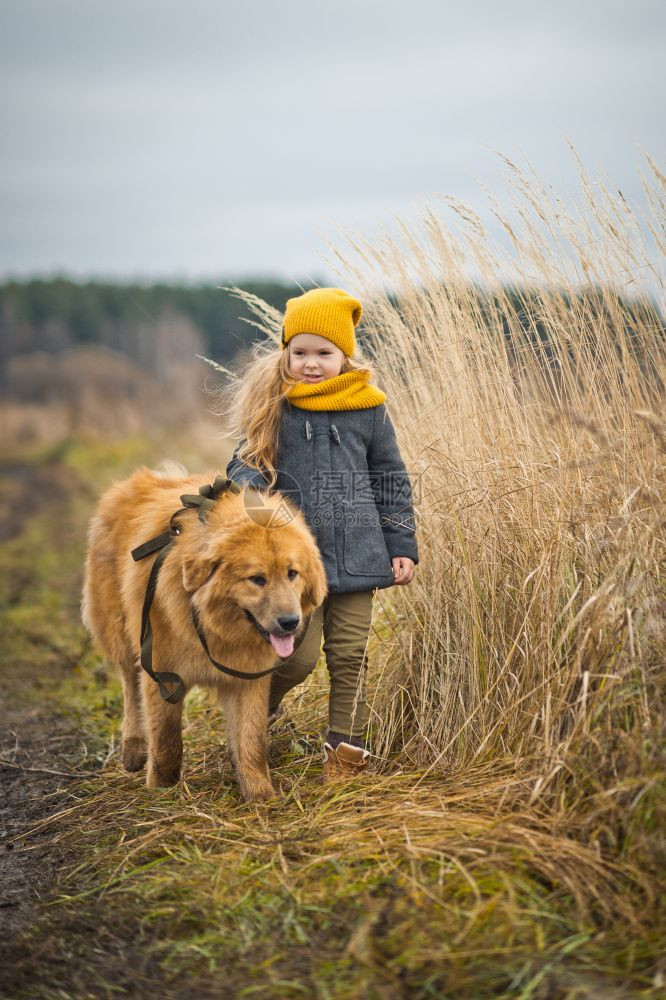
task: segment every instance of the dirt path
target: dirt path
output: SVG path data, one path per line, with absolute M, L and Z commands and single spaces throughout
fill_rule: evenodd
M 20 971 L 30 957 L 26 952 L 26 936 L 36 919 L 38 905 L 53 894 L 64 855 L 51 847 L 52 831 L 39 823 L 61 810 L 68 802 L 73 781 L 97 767 L 80 735 L 76 719 L 63 713 L 48 694 L 72 673 L 72 653 L 58 645 L 56 629 L 51 639 L 48 631 L 36 632 L 22 645 L 10 628 L 3 629 L 2 670 L 0 677 L 0 923 L 1 929 L 0 990 L 17 985 Z M 3 569 L 5 573 L 3 600 L 5 609 L 20 609 L 36 586 L 37 564 L 16 560 L 21 536 L 33 517 L 44 517 L 48 532 L 54 531 L 65 545 L 76 530 L 70 519 L 69 500 L 71 476 L 59 462 L 36 465 L 14 461 L 0 464 L 0 538 L 6 552 L 15 547 Z
M 0 918 L 5 938 L 29 927 L 36 915 L 35 908 L 53 889 L 59 866 L 58 859 L 49 848 L 50 832 L 35 832 L 26 837 L 26 833 L 47 817 L 59 811 L 67 800 L 73 775 L 84 773 L 85 761 L 81 761 L 81 746 L 68 720 L 54 715 L 41 706 L 13 708 L 5 702 L 0 709 L 0 797 L 2 804 L 0 823 Z M 25 700 L 26 691 L 18 696 Z
M 68 709 L 59 690 L 85 656 L 90 643 L 79 624 L 79 608 L 86 518 L 94 496 L 77 505 L 74 501 L 87 489 L 61 461 L 43 463 L 0 462 L 0 612 L 3 616 L 0 631 L 2 666 L 0 673 L 0 1000 L 103 997 L 119 995 L 178 1000 L 192 993 L 165 983 L 161 969 L 138 946 L 137 915 L 88 900 L 73 913 L 42 906 L 60 895 L 60 874 L 80 861 L 71 838 L 60 843 L 57 814 L 77 801 L 77 779 L 92 775 L 103 766 L 108 747 L 75 708 Z M 54 610 L 52 596 L 55 590 L 59 596 Z

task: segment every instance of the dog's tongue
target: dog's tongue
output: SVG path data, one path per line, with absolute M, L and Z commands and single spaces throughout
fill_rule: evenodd
M 295 640 L 294 635 L 282 636 L 277 636 L 270 633 L 270 643 L 279 657 L 284 658 L 288 657 L 293 653 Z

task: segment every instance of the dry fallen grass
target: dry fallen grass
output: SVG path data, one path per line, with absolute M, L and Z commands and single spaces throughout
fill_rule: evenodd
M 625 988 L 657 996 L 654 962 L 660 933 L 654 923 L 660 893 L 649 872 L 593 837 L 578 837 L 538 806 L 506 807 L 531 780 L 518 778 L 512 760 L 499 761 L 442 777 L 423 770 L 387 771 L 371 784 L 324 791 L 319 784 L 320 758 L 309 754 L 311 723 L 325 706 L 325 677 L 319 676 L 301 707 L 292 711 L 293 729 L 285 727 L 272 738 L 273 775 L 283 794 L 277 802 L 258 808 L 240 803 L 220 741 L 222 719 L 201 695 L 190 700 L 186 728 L 186 771 L 180 788 L 149 794 L 139 777 L 126 775 L 112 757 L 103 767 L 103 776 L 76 786 L 70 804 L 46 823 L 52 831 L 52 848 L 70 859 L 55 907 L 77 962 L 94 963 L 90 927 L 100 921 L 107 935 L 97 950 L 104 956 L 110 938 L 124 942 L 129 930 L 159 965 L 163 989 L 190 982 L 200 995 L 341 996 L 514 996 L 626 996 Z M 105 961 L 96 973 L 101 983 L 130 986 L 122 971 Z M 84 702 L 89 711 L 96 697 L 90 688 Z M 110 704 L 103 688 L 103 707 L 109 713 Z M 605 803 L 595 802 L 602 817 Z
M 260 809 L 239 803 L 220 742 L 222 720 L 201 694 L 188 700 L 185 777 L 180 788 L 156 794 L 120 771 L 113 750 L 120 709 L 118 686 L 86 670 L 62 693 L 111 742 L 99 750 L 101 774 L 69 790 L 69 800 L 51 825 L 54 849 L 74 850 L 52 913 L 72 929 L 72 954 L 97 969 L 83 929 L 104 918 L 103 954 L 131 934 L 155 965 L 128 975 L 121 964 L 99 966 L 97 990 L 148 988 L 157 970 L 175 996 L 182 983 L 200 996 L 437 997 L 616 997 L 661 995 L 666 971 L 660 961 L 664 889 L 663 703 L 664 619 L 665 331 L 660 307 L 663 176 L 650 164 L 647 219 L 638 221 L 624 200 L 581 176 L 584 201 L 577 212 L 512 166 L 517 208 L 504 225 L 512 250 L 496 245 L 468 209 L 453 203 L 462 228 L 455 234 L 427 209 L 420 229 L 371 245 L 350 238 L 348 256 L 336 248 L 342 281 L 366 303 L 366 348 L 378 368 L 416 489 L 421 560 L 413 585 L 380 593 L 371 653 L 374 781 L 333 791 L 320 788 L 316 733 L 323 724 L 326 694 L 324 669 L 290 701 L 290 722 L 272 736 L 273 770 L 283 796 Z M 248 295 L 261 328 L 274 338 L 280 317 Z

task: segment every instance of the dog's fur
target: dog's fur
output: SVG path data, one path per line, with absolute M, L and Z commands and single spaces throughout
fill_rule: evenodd
M 243 797 L 252 801 L 274 796 L 266 759 L 266 725 L 270 676 L 256 680 L 235 679 L 218 671 L 208 660 L 198 640 L 191 619 L 191 604 L 196 605 L 213 657 L 230 668 L 257 673 L 280 661 L 274 649 L 246 615 L 247 610 L 269 634 L 284 634 L 278 621 L 282 616 L 301 616 L 295 635 L 302 634 L 307 616 L 324 601 L 328 588 L 320 553 L 301 512 L 280 494 L 260 496 L 247 488 L 239 494 L 223 493 L 202 524 L 195 509 L 189 509 L 177 518 L 181 530 L 161 569 L 151 613 L 153 632 L 153 670 L 178 672 L 188 690 L 196 684 L 216 689 L 227 716 L 228 742 Z M 179 495 L 197 493 L 200 484 L 212 481 L 212 476 L 172 477 L 142 467 L 129 478 L 112 486 L 102 497 L 90 525 L 82 610 L 84 624 L 121 672 L 124 695 L 121 756 L 127 771 L 138 771 L 147 763 L 147 786 L 170 786 L 179 780 L 182 761 L 182 702 L 173 705 L 162 700 L 157 684 L 140 668 L 139 657 L 140 617 L 148 578 L 155 555 L 134 563 L 130 550 L 166 530 L 171 516 L 181 505 Z

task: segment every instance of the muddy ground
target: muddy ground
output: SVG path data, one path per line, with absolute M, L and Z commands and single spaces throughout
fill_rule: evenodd
M 0 988 L 7 997 L 11 990 L 38 988 L 27 968 L 35 959 L 30 933 L 38 918 L 40 906 L 54 894 L 65 856 L 52 845 L 54 830 L 43 822 L 66 807 L 76 780 L 97 766 L 77 728 L 76 720 L 59 711 L 49 694 L 72 671 L 71 657 L 61 655 L 56 640 L 33 643 L 33 656 L 17 656 L 12 637 L 4 633 L 0 679 L 0 921 L 2 928 L 0 943 Z M 31 518 L 43 514 L 54 531 L 70 531 L 68 503 L 68 476 L 60 463 L 35 464 L 14 462 L 0 464 L 0 543 L 17 543 Z M 35 579 L 36 569 L 28 560 L 25 565 L 10 564 L 5 580 L 4 602 L 10 607 L 19 607 Z
M 10 560 L 5 569 L 3 604 L 11 610 L 29 603 L 36 584 L 42 550 L 54 544 L 75 553 L 74 571 L 52 581 L 54 586 L 65 587 L 66 628 L 59 635 L 58 622 L 27 623 L 24 643 L 6 629 L 3 636 L 0 686 L 0 997 L 93 997 L 109 995 L 104 983 L 114 981 L 125 996 L 137 990 L 144 996 L 177 995 L 162 987 L 158 968 L 149 968 L 135 944 L 136 928 L 131 916 L 124 924 L 105 909 L 86 902 L 76 917 L 50 914 L 48 903 L 60 894 L 61 874 L 77 862 L 74 848 L 58 843 L 58 814 L 77 800 L 77 783 L 99 770 L 109 749 L 83 724 L 78 711 L 69 712 L 55 693 L 71 676 L 87 647 L 87 639 L 78 628 L 77 613 L 81 575 L 82 523 L 71 502 L 73 490 L 86 492 L 85 485 L 74 480 L 72 472 L 57 460 L 38 464 L 13 462 L 0 463 L 0 545 L 14 547 L 14 558 L 23 536 L 37 517 L 42 521 L 47 540 L 41 544 L 25 543 L 26 561 Z
M 37 831 L 28 838 L 25 833 L 48 816 L 58 811 L 75 774 L 84 766 L 87 753 L 67 719 L 55 713 L 39 695 L 68 671 L 68 664 L 53 662 L 53 650 L 44 650 L 44 659 L 17 663 L 10 649 L 4 649 L 0 677 L 0 798 L 2 805 L 0 820 L 0 908 L 4 942 L 34 921 L 36 904 L 47 895 L 57 876 L 58 864 L 48 848 L 48 834 Z M 53 465 L 44 467 L 15 463 L 0 465 L 3 487 L 0 511 L 0 543 L 19 537 L 27 520 L 36 509 L 51 503 L 55 520 L 63 517 L 66 494 L 61 485 L 62 469 Z M 20 604 L 24 590 L 31 581 L 33 569 L 28 565 L 8 576 L 6 598 L 8 605 Z

